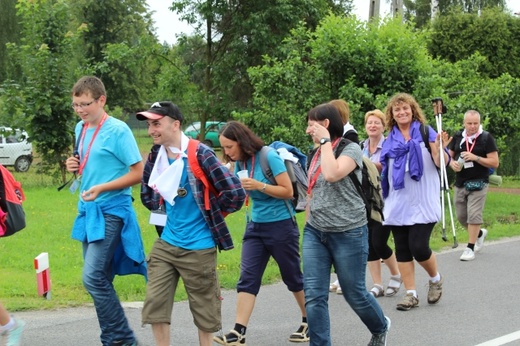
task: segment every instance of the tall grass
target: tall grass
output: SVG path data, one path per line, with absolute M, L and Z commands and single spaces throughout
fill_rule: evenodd
M 72 224 L 77 213 L 77 196 L 65 189 L 58 193 L 55 187 L 31 187 L 25 188 L 26 201 L 24 205 L 27 219 L 27 228 L 13 236 L 0 239 L 0 300 L 10 311 L 33 309 L 47 309 L 88 304 L 92 300 L 83 287 L 81 282 L 82 258 L 81 244 L 70 237 Z M 485 222 L 484 226 L 491 230 L 487 238 L 491 240 L 520 235 L 518 210 L 520 210 L 520 195 L 489 192 L 484 215 Z M 243 210 L 226 217 L 235 243 L 235 250 L 221 252 L 218 256 L 218 270 L 223 288 L 233 289 L 238 281 L 242 235 L 246 224 Z M 51 299 L 47 300 L 37 295 L 36 281 L 33 259 L 42 252 L 48 252 L 50 260 L 50 271 L 52 283 Z M 121 300 L 126 301 L 144 300 L 145 282 L 143 276 L 132 275 L 115 278 L 115 286 Z M 149 252 L 157 235 L 155 229 L 148 223 L 149 213 L 140 203 L 138 185 L 133 190 L 135 200 L 134 204 L 142 231 L 145 253 Z M 448 242 L 443 242 L 441 238 L 442 226 L 437 225 L 432 236 L 431 247 L 437 251 L 452 245 L 452 239 L 450 222 L 448 215 L 446 223 Z M 277 265 L 271 260 L 264 276 L 263 283 L 271 283 L 280 279 Z M 457 238 L 461 246 L 467 242 L 467 234 L 455 220 L 457 228 Z M 304 223 L 304 216 L 302 212 L 296 216 L 301 229 Z M 181 300 L 187 299 L 182 287 L 175 298 Z M 18 180 L 23 180 L 23 174 L 16 174 Z M 509 187 L 520 187 L 519 181 Z

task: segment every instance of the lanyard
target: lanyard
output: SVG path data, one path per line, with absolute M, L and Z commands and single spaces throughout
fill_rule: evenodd
M 469 140 L 469 138 L 466 134 L 466 145 L 467 151 L 471 153 L 475 145 L 476 141 L 478 137 L 478 133 L 476 137 L 475 137 L 471 146 L 471 149 L 468 144 Z
M 309 174 L 308 181 L 308 187 L 307 194 L 310 195 L 312 190 L 315 185 L 318 178 L 321 173 L 321 163 L 320 165 L 313 174 Z M 313 157 L 311 163 L 309 167 L 309 172 L 313 172 L 317 163 L 318 158 L 321 154 L 321 146 L 320 146 Z M 340 138 L 337 138 L 332 144 L 332 146 L 333 152 L 339 142 Z
M 252 163 L 251 162 L 250 176 L 249 176 L 252 180 L 254 171 L 255 163 L 255 155 L 253 155 L 251 159 Z M 245 205 L 247 208 L 249 205 L 249 192 L 246 192 L 246 196 Z M 243 168 L 240 167 L 240 164 L 239 167 L 239 168 L 243 169 L 247 169 L 247 161 L 244 161 L 243 164 Z M 247 214 L 247 209 L 246 212 Z
M 87 148 L 85 155 L 80 161 L 80 166 L 78 170 L 78 174 L 81 176 L 83 170 L 87 162 L 90 152 L 93 143 L 98 133 L 108 116 L 106 112 L 105 112 L 99 124 L 98 124 L 94 133 Z M 82 130 L 80 143 L 78 152 L 80 156 L 83 151 L 83 145 L 87 128 L 86 123 L 85 123 Z

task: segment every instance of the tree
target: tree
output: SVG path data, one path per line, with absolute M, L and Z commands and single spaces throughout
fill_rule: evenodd
M 3 103 L 4 111 L 12 117 L 10 124 L 25 128 L 36 145 L 36 150 L 41 156 L 42 162 L 41 167 L 43 171 L 59 172 L 63 181 L 66 175 L 64 160 L 73 141 L 71 130 L 74 118 L 73 112 L 70 106 L 70 89 L 72 85 L 72 71 L 74 67 L 74 46 L 77 35 L 68 29 L 71 22 L 70 9 L 65 1 L 59 0 L 18 0 L 18 14 L 22 27 L 20 44 L 9 44 L 10 63 L 16 63 L 23 72 L 24 79 L 18 83 L 12 82 L 4 84 L 4 97 L 10 101 Z
M 237 1 L 224 1 L 210 0 L 203 2 L 187 0 L 173 1 L 171 9 L 180 15 L 181 19 L 196 25 L 196 30 L 206 42 L 204 84 L 200 85 L 201 92 L 204 96 L 200 115 L 203 130 L 205 122 L 210 116 L 217 114 L 227 117 L 234 109 L 246 109 L 251 106 L 252 88 L 246 69 L 262 64 L 262 55 L 273 55 L 290 32 L 298 23 L 303 22 L 309 27 L 314 28 L 332 6 L 335 11 L 351 10 L 352 0 L 331 1 L 327 0 L 291 0 L 279 1 L 271 0 L 260 2 L 255 0 Z M 202 130 L 201 137 L 205 136 Z
M 428 49 L 433 57 L 444 59 L 451 62 L 467 59 L 477 51 L 488 60 L 479 66 L 484 75 L 495 78 L 507 72 L 514 77 L 520 77 L 520 48 L 517 42 L 520 32 L 520 20 L 497 9 L 486 9 L 479 15 L 475 13 L 463 13 L 459 11 L 441 16 L 433 22 L 431 40 L 428 45 Z
M 17 19 L 15 6 L 17 1 L 15 0 L 0 0 L 0 11 L 2 14 L 0 17 L 0 81 L 4 81 L 9 75 L 12 79 L 16 77 L 16 71 L 9 70 L 8 65 L 8 54 L 6 44 L 9 43 L 18 43 L 20 35 L 20 26 Z
M 84 47 L 84 58 L 90 65 L 80 74 L 94 74 L 102 79 L 109 94 L 107 104 L 111 107 L 119 106 L 128 112 L 143 107 L 144 102 L 153 86 L 152 77 L 155 73 L 157 65 L 150 62 L 153 50 L 157 44 L 153 32 L 151 16 L 146 10 L 146 0 L 110 0 L 104 1 L 80 0 L 75 3 L 78 18 L 86 27 L 83 37 Z
M 432 17 L 432 7 L 435 6 L 436 10 L 436 18 L 440 15 L 446 15 L 453 11 L 461 11 L 464 13 L 468 13 L 479 14 L 482 10 L 490 8 L 496 8 L 500 11 L 504 11 L 506 2 L 506 0 L 404 0 L 405 11 L 404 14 L 405 19 L 413 21 L 418 28 L 426 26 L 430 21 Z

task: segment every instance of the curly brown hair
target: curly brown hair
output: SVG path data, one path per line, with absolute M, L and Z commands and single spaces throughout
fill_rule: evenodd
M 407 103 L 410 107 L 412 111 L 412 120 L 417 120 L 422 124 L 426 123 L 426 119 L 421 108 L 413 96 L 409 94 L 405 93 L 398 93 L 390 98 L 388 102 L 385 110 L 386 120 L 387 129 L 390 130 L 397 124 L 393 116 L 392 109 L 395 105 L 402 103 Z

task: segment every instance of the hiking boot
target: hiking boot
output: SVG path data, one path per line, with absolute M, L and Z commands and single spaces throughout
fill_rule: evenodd
M 246 346 L 246 341 L 245 336 L 241 335 L 238 331 L 234 330 L 231 330 L 228 334 L 224 335 L 222 335 L 214 336 L 213 339 L 217 344 L 229 346 L 236 346 L 240 345 L 242 346 Z
M 298 329 L 298 330 L 290 335 L 289 340 L 291 342 L 307 342 L 309 341 L 308 330 L 308 324 L 304 322 L 303 321 Z
M 377 335 L 373 334 L 368 346 L 386 346 L 387 344 L 387 336 L 390 329 L 391 324 L 391 320 L 386 315 L 385 318 L 387 322 L 387 326 L 386 331 L 382 333 Z
M 482 248 L 484 243 L 484 241 L 488 233 L 487 229 L 483 229 L 485 228 L 481 229 L 482 233 L 482 234 L 477 240 L 475 244 L 474 249 L 475 252 L 479 252 Z
M 2 342 L 6 342 L 5 346 L 17 346 L 21 345 L 21 338 L 23 330 L 25 326 L 25 322 L 22 320 L 16 319 L 15 322 L 15 326 L 11 329 L 3 332 L 0 334 Z
M 407 293 L 404 297 L 401 302 L 397 304 L 397 310 L 406 311 L 419 306 L 419 302 L 418 298 L 413 295 L 413 293 Z
M 430 279 L 429 284 L 428 299 L 427 299 L 429 304 L 434 304 L 438 302 L 441 298 L 442 294 L 442 287 L 444 279 L 442 275 L 441 276 L 439 282 L 433 283 Z
M 460 260 L 463 261 L 471 261 L 475 259 L 475 254 L 473 250 L 467 247 L 464 251 L 460 257 Z

